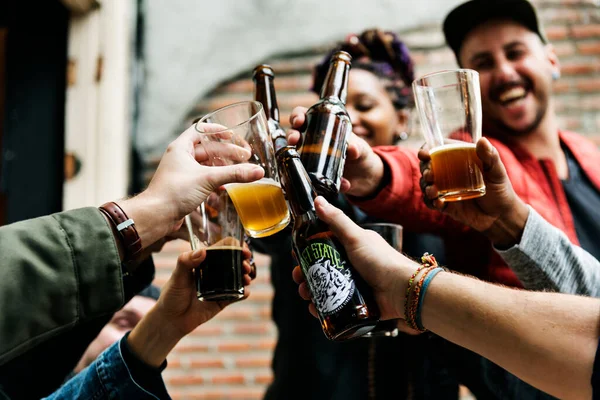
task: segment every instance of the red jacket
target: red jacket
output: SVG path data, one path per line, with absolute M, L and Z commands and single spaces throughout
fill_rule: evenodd
M 455 221 L 439 212 L 427 208 L 423 202 L 419 183 L 420 177 L 419 162 L 415 151 L 391 146 L 374 148 L 375 152 L 387 163 L 391 171 L 391 182 L 375 198 L 367 200 L 354 199 L 354 203 L 370 215 L 401 224 L 411 231 L 437 233 L 444 237 L 449 267 L 489 281 L 501 283 L 512 286 L 521 286 L 516 276 L 497 254 L 493 250 L 490 242 L 481 234 Z M 578 244 L 573 218 L 563 188 L 552 161 L 545 159 L 538 160 L 530 153 L 518 145 L 506 143 L 494 138 L 488 138 L 498 151 L 517 195 L 532 207 L 549 222 L 567 234 L 572 243 Z M 570 132 L 559 132 L 562 143 L 568 147 L 596 189 L 600 190 L 600 152 L 593 143 L 581 136 Z M 600 210 L 590 210 L 590 216 L 600 213 Z

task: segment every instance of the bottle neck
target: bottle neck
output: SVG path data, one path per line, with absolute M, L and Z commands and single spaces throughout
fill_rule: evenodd
M 263 106 L 266 117 L 279 123 L 279 111 L 273 81 L 273 77 L 265 74 L 258 74 L 255 78 L 255 100 L 260 102 Z
M 314 200 L 317 195 L 315 190 L 297 152 L 292 148 L 288 147 L 281 150 L 277 155 L 280 179 L 290 205 L 292 215 L 296 219 L 308 214 L 315 214 Z
M 338 59 L 334 59 L 331 63 L 321 91 L 321 99 L 331 97 L 338 98 L 342 103 L 346 104 L 347 92 L 347 88 L 348 76 L 350 68 L 350 64 L 344 60 Z

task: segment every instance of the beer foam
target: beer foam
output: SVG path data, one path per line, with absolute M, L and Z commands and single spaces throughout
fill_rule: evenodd
M 430 155 L 435 153 L 438 152 L 451 149 L 475 148 L 477 144 L 464 142 L 462 143 L 455 143 L 445 144 L 441 146 L 439 146 L 431 150 L 430 151 Z
M 206 249 L 207 251 L 212 250 L 238 250 L 242 251 L 244 249 L 240 246 L 230 245 L 214 245 L 216 246 L 207 247 Z
M 281 188 L 281 187 L 280 183 L 271 178 L 262 178 L 260 180 L 248 183 L 234 183 L 224 184 L 225 188 L 229 187 L 233 187 L 241 185 L 266 185 L 275 186 L 279 188 Z

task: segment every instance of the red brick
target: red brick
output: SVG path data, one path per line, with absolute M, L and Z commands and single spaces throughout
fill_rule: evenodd
M 225 368 L 224 360 L 220 359 L 195 359 L 191 360 L 190 365 L 193 368 Z
M 272 311 L 270 306 L 265 306 L 261 308 L 260 309 L 258 316 L 259 315 L 261 319 L 271 319 L 272 315 Z
M 547 9 L 539 10 L 540 18 L 546 23 L 573 23 L 581 21 L 581 14 L 579 10 L 575 9 L 571 10 L 561 8 L 559 9 Z
M 597 79 L 589 79 L 583 80 L 577 83 L 577 87 L 579 91 L 584 92 L 595 92 L 600 91 L 600 78 L 595 78 Z
M 222 343 L 218 345 L 218 352 L 245 352 L 249 351 L 253 347 L 246 341 L 242 341 L 244 342 L 238 342 Z
M 234 327 L 233 332 L 235 334 L 260 335 L 268 334 L 269 330 L 269 326 L 263 322 L 258 323 L 242 323 L 238 324 Z
M 271 374 L 260 374 L 256 375 L 254 380 L 256 384 L 264 385 L 268 385 L 272 383 L 273 379 L 273 375 Z
M 589 55 L 600 54 L 600 41 L 593 41 L 595 42 L 590 42 L 580 43 L 576 46 L 581 54 Z
M 568 31 L 567 27 L 558 25 L 559 26 L 549 26 L 545 28 L 545 32 L 548 39 L 552 41 L 556 41 L 565 39 L 568 35 Z
M 173 240 L 165 243 L 162 249 L 160 254 L 166 253 L 177 254 L 177 255 L 185 251 L 189 251 L 190 247 L 190 243 L 184 240 L 176 239 L 178 240 Z
M 187 353 L 204 352 L 208 352 L 210 347 L 206 344 L 181 344 L 176 346 L 175 351 L 179 353 Z
M 554 49 L 558 57 L 564 57 L 569 56 L 575 54 L 576 50 L 576 48 L 574 44 L 570 42 L 561 42 L 554 45 Z
M 174 400 L 182 400 L 184 399 L 184 395 L 180 392 L 177 391 L 169 390 L 169 396 Z
M 218 316 L 219 320 L 249 320 L 253 319 L 256 314 L 255 307 L 249 306 L 235 305 L 231 305 L 233 306 L 228 307 L 222 312 Z M 251 293 L 252 296 L 255 293 Z
M 169 275 L 160 275 L 156 276 L 152 283 L 161 289 L 168 280 L 169 278 Z
M 575 75 L 592 73 L 598 71 L 599 69 L 598 63 L 590 62 L 573 62 L 569 63 L 561 65 L 561 70 L 562 74 L 567 75 Z
M 569 91 L 571 87 L 571 86 L 570 82 L 564 79 L 556 81 L 553 85 L 553 89 L 554 93 L 564 93 Z
M 201 325 L 192 332 L 192 335 L 197 336 L 217 336 L 222 335 L 224 331 L 222 327 L 221 326 L 213 325 Z
M 207 392 L 201 393 L 195 393 L 189 394 L 187 395 L 187 399 L 194 400 L 227 400 L 228 398 L 227 394 L 225 390 L 220 390 L 216 391 L 212 390 Z
M 265 355 L 261 356 L 257 355 L 256 356 L 240 358 L 236 360 L 236 367 L 242 368 L 259 367 L 271 367 L 271 355 Z
M 574 37 L 579 39 L 600 36 L 600 24 L 592 24 L 588 25 L 576 25 L 571 27 L 571 35 Z
M 264 394 L 264 389 L 253 389 L 247 388 L 249 389 L 245 389 L 237 391 L 230 391 L 226 394 L 228 394 L 228 399 L 237 400 L 259 400 L 263 398 Z
M 292 73 L 303 72 L 307 74 L 311 74 L 314 66 L 321 60 L 322 56 L 321 55 L 298 59 L 292 59 L 280 60 L 274 61 L 269 63 L 278 74 L 283 74 Z
M 586 96 L 580 100 L 579 105 L 582 110 L 589 111 L 595 111 L 600 110 L 600 96 Z
M 204 383 L 204 379 L 200 376 L 196 375 L 185 375 L 181 376 L 176 376 L 169 378 L 168 383 L 174 386 L 181 386 L 196 385 Z
M 168 360 L 168 367 L 170 370 L 174 369 L 181 368 L 182 364 L 180 359 L 175 357 L 169 356 L 167 360 Z
M 165 252 L 162 252 L 158 255 L 153 257 L 154 264 L 157 270 L 165 270 L 169 272 L 169 275 L 175 268 L 177 263 L 178 253 L 174 254 L 169 254 Z M 187 251 L 189 250 L 184 250 Z
M 213 376 L 212 381 L 213 384 L 234 385 L 241 385 L 245 384 L 246 380 L 243 374 L 237 373 L 232 374 L 228 374 Z
M 260 288 L 251 288 L 251 292 L 250 297 L 254 302 L 269 302 L 272 300 L 273 296 L 273 291 L 272 289 Z
M 276 343 L 276 338 L 271 338 L 273 339 L 265 339 L 258 342 L 255 347 L 260 350 L 266 350 L 273 351 L 275 347 Z

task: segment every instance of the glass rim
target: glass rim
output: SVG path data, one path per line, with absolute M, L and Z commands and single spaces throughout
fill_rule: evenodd
M 391 223 L 387 223 L 384 222 L 380 223 L 363 223 L 359 225 L 364 228 L 366 227 L 373 226 L 391 227 L 397 229 L 403 230 L 403 226 L 399 224 Z
M 217 109 L 204 116 L 194 124 L 194 129 L 198 132 L 207 135 L 214 135 L 223 133 L 237 128 L 249 123 L 253 120 L 257 118 L 261 111 L 263 111 L 263 107 L 261 103 L 257 101 L 246 100 L 230 104 Z M 241 122 L 236 125 L 218 131 L 212 132 L 203 132 L 198 129 L 198 123 L 205 123 L 206 119 L 214 115 L 227 109 L 237 107 L 246 104 L 252 104 L 252 103 L 258 107 L 258 111 L 249 118 Z
M 418 83 L 421 81 L 432 78 L 437 76 L 451 73 L 474 74 L 475 76 L 479 76 L 479 74 L 476 70 L 464 68 L 458 68 L 456 69 L 447 69 L 439 71 L 432 72 L 415 79 L 412 84 L 413 87 L 431 87 L 433 86 L 428 86 Z

